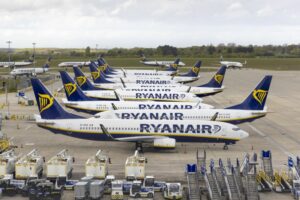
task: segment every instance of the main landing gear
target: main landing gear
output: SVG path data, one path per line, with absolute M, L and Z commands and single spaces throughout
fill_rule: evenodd
M 224 144 L 223 150 L 228 150 L 228 145 L 226 144 Z
M 136 146 L 135 149 L 142 153 L 143 151 L 143 147 L 141 142 L 136 142 Z

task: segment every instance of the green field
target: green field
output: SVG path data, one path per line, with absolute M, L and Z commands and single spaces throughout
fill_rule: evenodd
M 265 57 L 261 58 L 247 58 L 247 63 L 245 67 L 248 68 L 253 68 L 271 70 L 300 70 L 300 58 L 268 58 Z M 123 67 L 124 68 L 128 67 L 147 68 L 154 68 L 150 67 L 144 65 L 139 62 L 140 58 L 136 57 L 131 58 L 117 57 L 105 57 L 109 64 L 113 66 Z M 198 58 L 184 57 L 180 59 L 186 64 L 186 68 L 191 66 L 197 61 L 195 60 L 201 59 L 203 64 L 201 65 L 204 67 L 216 67 L 220 66 L 218 58 Z M 88 61 L 90 58 L 69 58 L 61 59 L 63 58 L 56 59 L 54 56 L 50 64 L 54 71 L 58 70 L 58 64 L 65 61 Z M 46 58 L 40 59 L 39 57 L 36 61 L 35 67 L 40 67 L 46 62 Z M 166 57 L 164 58 L 155 58 L 158 60 L 174 60 L 174 57 Z M 243 62 L 246 60 L 234 58 L 228 58 L 227 60 Z M 6 68 L 7 69 L 0 69 L 1 74 L 5 74 L 9 72 L 10 69 Z M 187 69 L 182 69 L 183 72 Z
M 300 58 L 267 58 L 247 58 L 247 63 L 245 67 L 250 68 L 264 69 L 271 70 L 300 70 Z M 147 66 L 140 63 L 138 58 L 110 57 L 105 57 L 108 63 L 113 66 L 118 66 L 126 68 L 127 67 L 139 67 L 143 68 Z M 180 59 L 185 63 L 187 67 L 192 66 L 196 60 L 201 59 L 204 67 L 216 67 L 220 66 L 218 58 L 193 58 L 189 57 Z M 85 58 L 79 59 L 81 58 L 67 59 L 55 59 L 55 56 L 50 64 L 55 68 L 57 67 L 58 63 L 65 61 L 87 61 L 90 59 Z M 36 64 L 36 66 L 42 66 L 45 60 L 39 59 Z M 227 60 L 237 61 L 244 62 L 245 60 L 234 58 L 228 58 Z M 174 58 L 170 57 L 168 58 L 155 58 L 158 60 L 174 60 Z

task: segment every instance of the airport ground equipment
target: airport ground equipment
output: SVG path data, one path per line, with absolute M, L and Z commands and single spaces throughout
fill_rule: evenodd
M 290 192 L 292 188 L 292 186 L 289 182 L 288 180 L 288 176 L 285 172 L 279 173 L 280 172 L 275 172 L 274 175 L 273 189 L 277 192 Z
M 105 156 L 101 150 L 98 150 L 96 154 L 88 159 L 86 162 L 85 167 L 85 172 L 86 176 L 91 176 L 95 178 L 103 179 L 107 176 L 108 172 L 108 158 L 106 155 Z
M 45 181 L 47 182 L 39 183 L 37 184 L 36 189 L 35 195 L 35 199 L 43 199 L 60 200 L 63 194 L 63 190 L 62 188 L 58 189 L 56 189 L 53 183 L 49 181 Z
M 201 199 L 200 194 L 200 188 L 198 183 L 198 179 L 197 166 L 196 164 L 188 164 L 187 167 L 186 171 L 188 187 L 188 199 L 191 200 L 199 200 Z
M 104 194 L 104 180 L 94 180 L 94 181 L 90 183 L 89 190 L 89 198 L 93 200 L 97 200 L 102 198 Z
M 292 191 L 291 189 L 292 192 L 292 196 L 293 194 L 294 199 L 299 200 L 300 200 L 300 180 L 293 180 L 292 185 L 293 183 L 292 187 Z
M 46 165 L 46 174 L 48 179 L 53 180 L 54 178 L 54 181 L 57 177 L 61 177 L 61 178 L 66 180 L 72 177 L 73 165 L 74 161 L 74 157 L 69 154 L 68 152 L 69 151 L 65 149 L 61 151 L 56 155 L 49 160 Z
M 272 156 L 271 151 L 267 150 L 267 151 L 262 150 L 261 154 L 262 168 L 266 175 L 269 177 L 273 180 L 274 174 L 272 162 Z
M 272 191 L 272 180 L 268 177 L 264 171 L 259 171 L 256 177 L 256 178 L 258 185 L 258 191 L 264 191 L 262 192 Z
M 163 191 L 163 190 L 165 186 L 166 182 L 162 181 L 156 181 L 154 177 L 155 176 L 146 176 L 144 180 L 143 181 L 143 187 L 149 188 L 153 188 L 155 192 L 156 191 Z
M 64 189 L 69 190 L 73 190 L 76 183 L 80 181 L 77 180 L 68 180 L 65 182 Z
M 113 175 L 107 175 L 105 179 L 105 193 L 109 193 L 110 195 L 111 191 L 112 183 L 115 179 L 115 176 Z
M 111 188 L 112 188 L 111 195 L 111 199 L 116 200 L 122 200 L 124 198 L 123 191 L 123 182 L 119 180 L 114 180 L 116 181 L 112 181 Z
M 16 179 L 22 179 L 35 178 L 39 178 L 41 177 L 43 173 L 43 169 L 44 159 L 38 152 L 36 149 L 34 149 L 26 155 L 21 158 L 16 162 L 15 167 Z
M 76 183 L 74 187 L 74 194 L 75 200 L 83 200 L 88 199 L 89 193 L 88 188 L 89 190 L 88 182 L 83 182 L 79 181 L 81 182 Z
M 272 156 L 270 151 L 263 151 L 265 150 L 261 151 L 261 164 L 262 170 L 258 172 L 257 177 L 258 187 L 258 191 L 272 191 L 272 183 L 274 179 L 272 161 Z
M 144 197 L 147 198 L 153 198 L 154 196 L 154 189 L 152 188 L 147 188 L 142 186 L 142 182 L 139 180 L 135 181 L 133 181 L 132 187 L 131 187 L 129 196 L 131 197 L 138 198 Z
M 130 192 L 130 188 L 132 187 L 133 181 L 131 181 L 123 180 L 123 194 L 129 194 Z
M 239 200 L 243 199 L 242 196 L 239 185 L 236 175 L 235 170 L 236 170 L 233 166 L 230 161 L 230 159 L 228 159 L 227 162 L 226 170 L 224 171 L 225 173 L 223 174 L 225 179 L 225 183 L 227 188 L 228 194 L 229 199 L 232 200 Z
M 222 198 L 222 194 L 221 189 L 217 180 L 216 175 L 215 169 L 214 167 L 214 163 L 213 158 L 210 162 L 210 173 L 206 173 L 206 170 L 203 176 L 206 184 L 206 187 L 208 191 L 208 195 L 210 200 L 221 200 Z
M 0 134 L 1 138 L 0 136 L 0 153 L 4 152 L 13 148 L 14 146 L 11 141 L 10 141 L 6 135 L 7 134 Z M 1 129 L 0 131 L 1 133 Z
M 145 171 L 146 161 L 145 157 L 139 155 L 139 152 L 136 150 L 134 155 L 127 158 L 126 162 L 125 163 L 125 179 L 127 180 L 144 179 L 145 177 Z
M 258 189 L 258 185 L 256 179 L 256 174 L 249 174 L 246 176 L 245 177 L 244 185 L 245 189 L 245 195 L 247 200 L 259 200 L 260 198 L 259 199 Z
M 165 199 L 171 199 L 173 200 L 178 199 L 182 199 L 182 188 L 181 183 L 166 183 L 166 186 L 164 188 L 163 195 Z
M 197 167 L 201 169 L 205 169 L 206 171 L 206 153 L 205 149 L 204 151 L 199 151 L 199 149 L 197 149 L 196 157 L 197 163 Z M 201 190 L 205 190 L 206 188 L 206 184 L 204 178 L 204 173 L 202 173 L 200 172 L 204 170 L 198 170 L 198 182 L 200 189 Z
M 2 152 L 4 153 L 0 154 L 0 178 L 3 177 L 8 174 L 14 174 L 15 172 L 15 164 L 20 156 L 16 155 L 14 150 L 13 149 L 6 152 Z

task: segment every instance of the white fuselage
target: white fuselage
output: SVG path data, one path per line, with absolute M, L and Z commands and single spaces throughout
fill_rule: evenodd
M 223 65 L 224 65 L 228 68 L 233 67 L 242 68 L 243 66 L 244 65 L 240 62 L 230 61 L 220 61 L 220 64 Z
M 129 91 L 125 91 L 118 89 L 116 90 L 115 90 L 122 99 L 127 100 L 144 100 L 165 101 L 180 101 L 184 102 L 195 101 L 201 101 L 201 99 L 197 97 L 193 94 L 192 93 L 180 92 L 143 92 Z M 116 99 L 116 96 L 114 91 L 106 90 L 93 90 L 91 91 L 83 91 L 86 96 L 96 98 L 112 99 Z
M 216 121 L 231 122 L 237 122 L 245 120 L 245 121 L 257 118 L 266 115 L 266 110 L 247 110 L 225 109 L 192 109 L 188 110 L 184 109 L 179 109 L 177 110 L 120 110 L 116 110 L 108 111 L 96 114 L 95 117 L 103 119 L 117 119 L 140 120 L 211 120 L 214 115 L 218 113 Z
M 174 64 L 174 61 L 139 61 L 142 63 L 146 65 L 153 66 L 166 66 Z M 180 66 L 185 66 L 185 63 L 184 63 L 180 61 L 178 64 Z
M 184 120 L 180 121 L 174 120 L 169 121 L 167 120 L 131 120 L 131 121 L 119 119 L 101 119 L 92 117 L 87 119 L 62 119 L 52 120 L 42 119 L 38 116 L 36 116 L 36 123 L 40 126 L 55 131 L 64 133 L 70 136 L 86 139 L 95 140 L 111 140 L 111 138 L 102 132 L 101 125 L 105 126 L 110 135 L 116 138 L 128 137 L 149 136 L 168 137 L 176 139 L 176 141 L 191 142 L 234 142 L 244 138 L 248 137 L 248 133 L 231 124 L 221 122 L 194 120 Z
M 122 82 L 120 78 L 126 83 L 134 83 L 140 80 L 157 80 L 166 81 L 170 81 L 174 83 L 187 82 L 194 81 L 199 79 L 199 75 L 198 77 L 187 77 L 173 76 L 175 77 L 169 76 L 132 76 L 127 76 L 125 77 L 121 75 L 117 75 L 115 76 L 110 76 L 110 78 L 106 78 L 106 80 L 118 83 L 118 82 Z
M 88 61 L 84 62 L 80 61 L 72 61 L 68 62 L 63 62 L 59 64 L 58 63 L 58 67 L 66 67 L 81 66 L 87 66 L 92 62 Z
M 21 61 L 19 62 L 0 62 L 0 67 L 7 67 L 14 66 L 18 67 L 31 65 L 33 63 L 31 62 Z
M 30 75 L 35 76 L 35 75 L 44 73 L 48 71 L 48 68 L 16 68 L 18 69 L 13 69 L 10 73 L 10 75 L 15 76 L 26 75 Z
M 116 73 L 114 74 L 119 75 L 122 77 L 126 77 L 124 75 L 124 72 L 126 76 L 169 76 L 177 72 L 175 71 L 166 71 L 150 70 L 136 70 L 124 69 L 124 71 L 119 69 L 114 69 L 116 70 L 112 73 Z
M 150 85 L 148 86 L 163 85 L 175 85 L 179 86 L 180 84 L 172 80 L 135 80 L 135 82 L 128 83 L 124 84 L 129 87 L 134 87 L 145 86 Z M 113 90 L 118 89 L 122 89 L 124 88 L 123 83 L 119 82 L 115 82 L 117 83 L 104 83 L 98 84 L 100 83 L 94 83 L 94 87 L 95 86 L 99 88 Z
M 198 102 L 158 102 L 152 101 L 154 102 L 148 101 L 69 101 L 66 99 L 62 99 L 63 104 L 68 107 L 81 110 L 95 112 L 99 112 L 103 111 L 114 110 L 114 106 L 119 110 L 124 110 L 122 109 L 129 110 L 133 109 L 144 110 L 169 110 L 167 109 L 173 110 L 182 109 L 186 110 L 197 109 L 210 109 L 214 108 L 213 106 L 206 104 Z

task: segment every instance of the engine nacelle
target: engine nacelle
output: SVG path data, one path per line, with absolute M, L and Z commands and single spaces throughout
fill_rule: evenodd
M 176 140 L 172 138 L 157 138 L 159 139 L 154 139 L 154 145 L 152 145 L 156 148 L 163 148 L 172 149 L 176 147 Z

